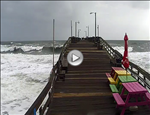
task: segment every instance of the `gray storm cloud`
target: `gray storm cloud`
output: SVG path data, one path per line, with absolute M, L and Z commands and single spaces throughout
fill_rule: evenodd
M 145 2 L 141 1 L 137 2 L 136 1 L 132 1 L 131 4 L 132 7 L 135 8 L 140 9 L 138 8 L 145 9 L 149 9 L 150 7 L 150 3 L 143 1 Z
M 58 1 L 54 2 L 55 1 L 15 1 L 1 1 L 1 41 L 17 41 L 40 40 L 52 40 L 52 21 L 54 18 L 56 23 L 55 32 L 56 40 L 67 40 L 70 35 L 70 21 L 73 20 L 73 36 L 74 34 L 74 25 L 75 21 L 79 21 L 78 28 L 81 28 L 80 37 L 85 37 L 84 31 L 87 31 L 86 25 L 90 27 L 90 36 L 94 36 L 94 14 L 89 15 L 91 11 L 97 12 L 97 25 L 100 25 L 100 36 L 106 39 L 123 39 L 125 33 L 127 32 L 130 39 L 135 40 L 133 39 L 140 40 L 149 40 L 150 26 L 149 19 L 150 21 L 149 2 L 103 2 L 105 1 L 97 2 L 93 2 L 87 1 L 81 2 L 73 1 L 75 2 L 67 1 L 61 1 L 63 2 Z

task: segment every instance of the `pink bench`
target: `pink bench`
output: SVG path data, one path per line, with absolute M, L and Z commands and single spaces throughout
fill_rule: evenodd
M 125 102 L 124 102 L 119 94 L 120 93 L 113 93 L 113 96 L 115 100 L 117 103 L 117 107 L 120 106 L 125 106 Z
M 110 73 L 105 73 L 108 79 L 109 78 L 111 77 Z
M 123 98 L 124 97 L 126 98 L 125 105 L 122 110 L 121 115 L 124 115 L 124 113 L 126 109 L 126 107 L 134 106 L 138 106 L 147 105 L 150 107 L 149 101 L 150 95 L 147 90 L 147 89 L 142 86 L 142 85 L 137 82 L 130 82 L 128 83 L 122 83 L 123 88 L 120 96 Z M 132 98 L 135 98 L 136 100 L 136 102 L 130 102 L 128 101 Z M 127 89 L 128 93 L 127 95 L 124 95 L 124 94 Z M 144 96 L 146 100 L 143 100 L 143 96 Z M 138 98 L 140 98 L 140 101 L 138 101 Z

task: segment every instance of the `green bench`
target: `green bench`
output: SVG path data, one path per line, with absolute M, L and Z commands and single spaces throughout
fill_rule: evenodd
M 115 85 L 111 84 L 109 85 L 112 92 L 113 93 L 118 93 L 119 92 Z

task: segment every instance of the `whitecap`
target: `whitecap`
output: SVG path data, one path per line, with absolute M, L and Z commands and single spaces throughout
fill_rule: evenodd
M 2 85 L 1 90 L 1 98 L 2 110 L 1 112 L 3 115 L 7 113 L 10 115 L 19 114 L 24 114 L 34 101 L 45 86 L 48 80 L 50 72 L 52 68 L 52 55 L 33 55 L 15 54 L 1 54 L 1 62 L 3 63 L 1 66 L 1 81 Z M 59 55 L 55 55 L 55 63 L 57 62 Z

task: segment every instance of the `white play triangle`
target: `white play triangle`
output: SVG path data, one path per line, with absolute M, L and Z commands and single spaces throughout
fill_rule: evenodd
M 80 57 L 74 54 L 72 54 L 72 61 L 74 62 L 78 60 L 79 58 L 80 60 Z

